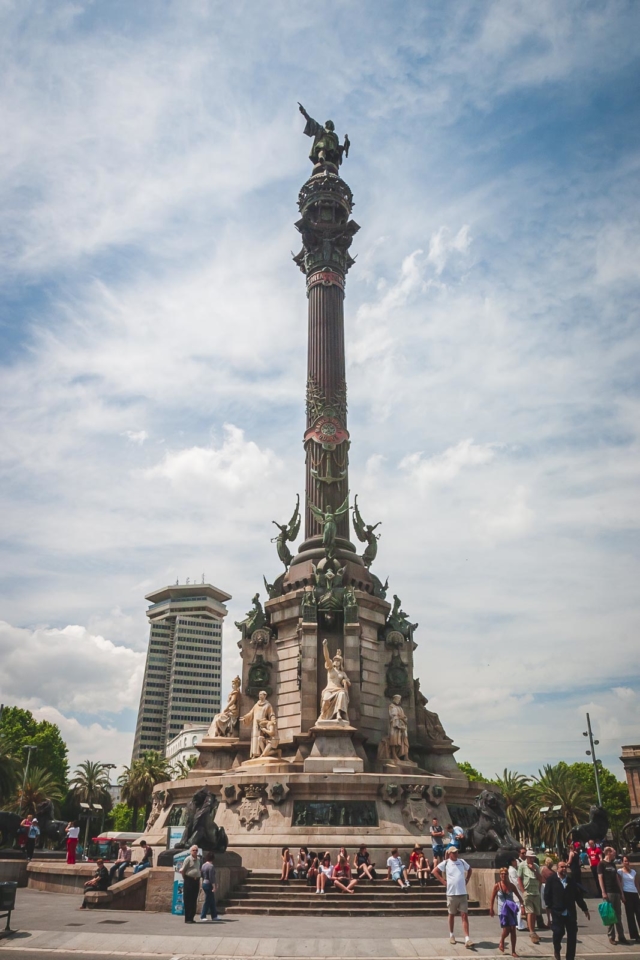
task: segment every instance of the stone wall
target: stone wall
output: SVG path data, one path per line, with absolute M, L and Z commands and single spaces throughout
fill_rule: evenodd
M 28 884 L 30 888 L 54 892 L 74 894 L 84 892 L 84 885 L 95 873 L 95 863 L 79 863 L 72 865 L 60 862 L 47 862 L 32 860 L 27 866 Z
M 24 859 L 7 859 L 5 860 L 0 860 L 0 882 L 6 882 L 10 881 L 17 882 L 19 887 L 27 887 L 27 861 Z

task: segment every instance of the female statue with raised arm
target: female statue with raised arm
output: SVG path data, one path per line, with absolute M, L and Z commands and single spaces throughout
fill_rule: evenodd
M 324 657 L 327 673 L 327 684 L 321 695 L 321 711 L 318 720 L 343 720 L 348 722 L 348 712 L 350 680 L 343 669 L 343 658 L 340 649 L 332 660 L 329 656 L 327 640 L 323 639 L 323 646 Z

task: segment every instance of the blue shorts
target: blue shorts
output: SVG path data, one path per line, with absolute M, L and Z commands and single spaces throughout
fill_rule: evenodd
M 442 856 L 444 853 L 444 845 L 440 844 L 434 844 L 432 847 L 432 851 L 434 855 L 438 856 Z
M 403 876 L 402 871 L 396 871 L 398 870 L 394 871 L 393 871 L 391 876 L 393 881 L 397 881 L 403 878 Z

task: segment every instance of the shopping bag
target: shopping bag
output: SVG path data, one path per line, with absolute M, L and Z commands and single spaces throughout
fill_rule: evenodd
M 611 926 L 617 922 L 617 915 L 611 903 L 607 901 L 602 901 L 598 906 L 598 910 L 603 923 L 606 926 Z

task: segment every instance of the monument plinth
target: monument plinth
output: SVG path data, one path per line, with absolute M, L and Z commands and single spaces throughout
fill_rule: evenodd
M 273 521 L 278 531 L 273 539 L 283 570 L 270 582 L 263 578 L 268 597 L 262 603 L 257 592 L 245 619 L 237 623 L 243 676 L 235 679 L 226 708 L 214 719 L 209 737 L 201 744 L 199 761 L 188 779 L 163 786 L 170 797 L 161 823 L 177 823 L 193 789 L 203 787 L 220 799 L 216 820 L 248 867 L 276 867 L 281 846 L 306 844 L 322 850 L 366 841 L 370 849 L 409 848 L 416 842 L 429 845 L 428 825 L 432 817 L 464 825 L 474 818 L 474 791 L 454 761 L 455 746 L 428 705 L 414 672 L 415 630 L 397 595 L 387 600 L 388 586 L 371 570 L 377 559 L 380 523 L 365 523 L 357 497 L 350 492 L 344 329 L 344 303 L 347 272 L 355 263 L 349 251 L 359 226 L 351 217 L 354 196 L 339 172 L 350 146 L 347 136 L 341 145 L 331 121 L 320 125 L 302 109 L 311 146 L 312 173 L 299 192 L 297 227 L 303 247 L 293 260 L 305 276 L 308 324 L 304 497 L 285 524 Z M 289 545 L 297 540 L 304 516 L 304 537 L 294 556 Z

